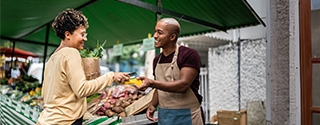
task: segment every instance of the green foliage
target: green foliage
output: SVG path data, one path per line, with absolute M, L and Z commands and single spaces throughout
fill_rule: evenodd
M 80 54 L 82 58 L 87 58 L 91 57 L 98 58 L 102 58 L 103 54 L 102 53 L 104 50 L 104 48 L 103 48 L 106 42 L 105 40 L 104 42 L 102 45 L 98 45 L 100 44 L 97 42 L 98 43 L 97 48 L 93 49 L 95 50 L 85 49 L 79 50 Z
M 8 48 L 13 46 L 13 43 L 9 41 L 7 42 L 5 42 L 3 46 L 5 47 L 9 47 Z
M 93 98 L 99 97 L 101 94 L 95 93 L 97 94 L 92 95 L 88 97 L 87 98 L 86 100 L 88 104 Z
M 0 85 L 7 85 L 8 83 L 8 78 L 1 78 L 0 81 Z
M 127 60 L 131 60 L 130 59 L 138 61 L 139 64 L 137 65 L 144 65 L 145 58 L 144 55 L 141 55 L 139 54 L 141 50 L 140 49 L 141 44 L 135 44 L 137 45 L 124 46 L 123 49 L 123 54 L 120 56 L 116 56 L 112 57 L 107 60 L 108 63 L 121 63 Z M 133 55 L 135 53 L 137 53 L 137 57 L 134 58 Z

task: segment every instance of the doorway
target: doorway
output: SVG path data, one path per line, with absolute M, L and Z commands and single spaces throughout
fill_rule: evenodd
M 320 2 L 313 0 L 301 0 L 300 3 L 300 46 L 301 78 L 301 94 L 302 100 L 301 98 L 302 112 L 302 125 L 319 125 L 320 123 L 320 82 L 320 20 Z

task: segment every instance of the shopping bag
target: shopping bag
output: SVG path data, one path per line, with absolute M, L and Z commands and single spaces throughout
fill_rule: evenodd
M 82 58 L 83 70 L 84 68 L 85 75 L 87 80 L 95 79 L 96 78 L 100 76 L 101 75 L 100 64 L 100 59 L 98 58 L 90 57 L 88 58 Z

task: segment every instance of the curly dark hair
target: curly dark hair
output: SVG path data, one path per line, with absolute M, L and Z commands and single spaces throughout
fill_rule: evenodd
M 52 26 L 56 35 L 63 40 L 65 37 L 64 33 L 67 31 L 68 31 L 72 34 L 79 26 L 83 26 L 86 28 L 88 28 L 89 27 L 87 19 L 82 12 L 73 9 L 69 9 L 69 8 L 65 10 L 57 15 L 54 20 L 52 24 Z

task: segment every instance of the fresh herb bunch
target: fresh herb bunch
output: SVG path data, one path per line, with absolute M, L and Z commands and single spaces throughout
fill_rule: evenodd
M 97 44 L 97 49 L 96 47 L 93 51 L 89 49 L 85 49 L 79 50 L 80 54 L 82 58 L 87 58 L 91 57 L 98 58 L 102 58 L 103 54 L 102 53 L 104 50 L 103 46 L 105 45 L 106 41 L 103 41 L 105 42 L 101 45 L 99 45 L 98 41 Z

